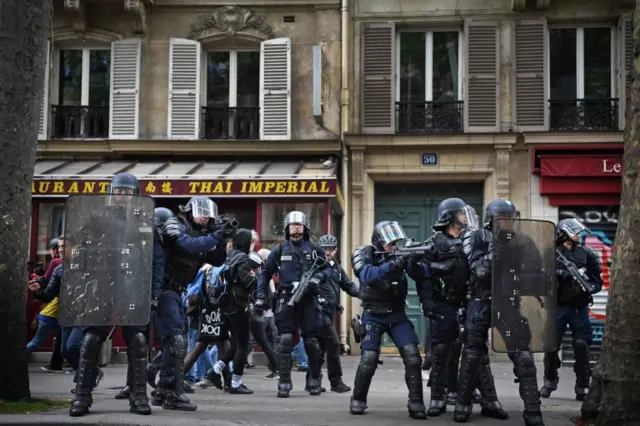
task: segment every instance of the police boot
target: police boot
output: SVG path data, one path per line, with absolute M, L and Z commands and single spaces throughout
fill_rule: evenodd
M 431 396 L 429 406 L 427 413 L 429 417 L 438 417 L 446 411 L 445 389 L 447 377 L 446 376 L 446 367 L 449 350 L 449 345 L 441 343 L 433 345 L 432 350 L 432 366 L 430 375 L 431 387 Z
M 411 418 L 423 420 L 427 418 L 426 408 L 424 402 L 423 390 L 421 372 L 421 360 L 418 347 L 414 344 L 410 344 L 398 349 L 402 358 L 405 369 L 405 380 L 409 392 L 407 408 Z
M 151 415 L 151 409 L 149 403 L 147 393 L 147 379 L 146 375 L 147 359 L 147 343 L 144 334 L 140 333 L 136 333 L 129 342 L 131 355 L 130 361 L 128 368 L 131 372 L 131 390 L 129 399 L 130 403 L 130 412 L 143 415 Z
M 186 341 L 183 335 L 175 335 L 170 337 L 169 348 L 173 356 L 173 388 L 167 392 L 162 407 L 169 410 L 188 411 L 193 411 L 197 410 L 197 406 L 191 403 L 188 398 L 184 395 L 184 360 L 186 353 Z
M 549 398 L 552 392 L 556 390 L 559 382 L 558 371 L 560 362 L 557 352 L 546 352 L 543 360 L 544 370 L 544 381 L 542 386 L 539 391 L 542 398 Z
M 101 336 L 91 332 L 87 332 L 84 336 L 80 354 L 79 364 L 77 372 L 77 379 L 75 393 L 69 413 L 73 417 L 83 416 L 87 414 L 92 403 L 92 397 L 91 392 L 96 383 L 95 379 L 98 373 L 98 368 L 97 361 L 103 340 Z
M 490 365 L 488 354 L 484 354 L 481 360 L 478 375 L 478 385 L 482 390 L 481 413 L 483 416 L 502 420 L 508 419 L 508 414 L 502 407 L 498 399 L 495 384 Z
M 330 380 L 331 386 L 330 388 L 332 392 L 341 393 L 345 393 L 351 391 L 351 387 L 345 384 L 340 376 L 339 378 L 332 379 Z
M 318 340 L 314 337 L 306 337 L 304 340 L 304 347 L 309 360 L 308 364 L 309 378 L 307 384 L 309 394 L 316 396 L 322 394 L 321 377 L 321 361 L 320 356 L 321 352 Z
M 576 375 L 576 381 L 575 388 L 576 400 L 581 401 L 586 401 L 588 395 L 590 382 L 591 371 L 589 357 L 589 346 L 586 341 L 577 338 L 574 343 L 574 354 L 575 356 L 574 371 Z
M 367 407 L 367 397 L 371 382 L 377 368 L 379 356 L 379 352 L 366 349 L 362 351 L 360 362 L 357 369 L 355 377 L 353 393 L 350 402 L 350 413 L 356 415 L 363 415 Z
M 523 418 L 526 426 L 544 426 L 543 418 L 540 409 L 541 404 L 536 375 L 537 373 L 531 352 L 518 352 L 509 354 L 509 358 L 513 361 L 519 385 L 519 390 L 520 396 L 524 404 Z
M 290 392 L 293 388 L 291 378 L 292 361 L 291 352 L 293 348 L 293 338 L 292 334 L 286 333 L 280 336 L 279 355 L 278 353 L 279 361 L 279 368 L 280 374 L 278 382 L 278 392 L 277 394 L 278 398 L 288 398 Z
M 473 406 L 472 399 L 472 394 L 477 382 L 478 372 L 479 367 L 483 354 L 477 351 L 466 349 L 463 354 L 460 368 L 457 391 L 457 396 L 453 418 L 455 422 L 466 423 L 471 415 Z
M 459 364 L 462 347 L 461 343 L 459 341 L 455 341 L 450 347 L 449 352 L 446 370 L 446 388 L 447 392 L 446 397 L 446 401 L 447 405 L 455 405 L 455 401 L 457 396 L 457 390 L 456 392 L 459 367 Z

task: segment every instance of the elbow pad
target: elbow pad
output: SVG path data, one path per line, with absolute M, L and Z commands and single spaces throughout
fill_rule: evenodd
M 164 224 L 162 230 L 162 235 L 172 239 L 176 239 L 183 234 L 181 223 L 179 221 L 176 217 L 170 217 Z
M 361 272 L 366 264 L 373 264 L 373 246 L 363 246 L 358 248 L 353 252 L 352 257 L 352 266 L 356 276 L 359 278 Z

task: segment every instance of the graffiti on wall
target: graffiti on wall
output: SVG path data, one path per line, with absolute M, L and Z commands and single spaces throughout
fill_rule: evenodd
M 587 245 L 593 249 L 599 255 L 602 266 L 602 276 L 604 283 L 602 291 L 594 296 L 594 303 L 591 308 L 590 315 L 593 320 L 600 321 L 604 321 L 606 317 L 606 304 L 610 282 L 613 250 L 619 212 L 619 206 L 593 206 L 585 207 L 582 206 L 578 207 L 560 207 L 559 212 L 559 219 L 576 218 L 587 227 L 591 230 L 591 234 L 584 237 L 583 244 Z

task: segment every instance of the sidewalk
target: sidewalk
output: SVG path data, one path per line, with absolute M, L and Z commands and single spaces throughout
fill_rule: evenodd
M 120 425 L 187 426 L 209 424 L 220 426 L 245 425 L 268 425 L 291 426 L 300 425 L 321 426 L 326 425 L 383 426 L 415 421 L 407 417 L 406 406 L 407 391 L 404 381 L 404 370 L 401 360 L 397 357 L 387 356 L 375 375 L 369 396 L 369 408 L 365 416 L 350 416 L 348 409 L 350 394 L 337 394 L 329 391 L 321 396 L 314 397 L 303 391 L 304 373 L 293 372 L 294 388 L 289 399 L 276 399 L 276 381 L 263 379 L 267 371 L 262 366 L 245 371 L 245 382 L 256 394 L 243 396 L 225 394 L 214 388 L 196 390 L 189 398 L 199 406 L 197 412 L 172 412 L 154 406 L 152 416 L 133 415 L 128 412 L 128 401 L 114 400 L 114 395 L 125 382 L 126 365 L 106 366 L 104 380 L 94 394 L 94 402 L 90 414 L 82 418 L 70 418 L 66 410 L 40 414 L 0 416 L 0 424 L 77 425 Z M 493 369 L 498 393 L 504 407 L 510 414 L 510 419 L 504 422 L 479 416 L 479 406 L 474 409 L 474 415 L 468 425 L 485 425 L 522 426 L 521 407 L 517 384 L 513 383 L 512 365 L 508 363 L 493 363 Z M 559 388 L 550 399 L 544 400 L 542 408 L 547 426 L 571 426 L 570 417 L 578 415 L 581 403 L 574 400 L 573 389 L 574 383 L 573 370 L 565 368 L 560 371 L 561 380 Z M 40 370 L 40 365 L 32 365 L 30 378 L 32 395 L 38 397 L 71 398 L 72 375 L 61 373 L 47 373 Z M 344 381 L 352 387 L 359 357 L 343 357 Z M 449 412 L 440 418 L 428 419 L 430 425 L 449 425 L 453 424 L 449 406 Z M 541 384 L 541 365 L 538 365 Z M 424 396 L 428 402 L 428 388 Z

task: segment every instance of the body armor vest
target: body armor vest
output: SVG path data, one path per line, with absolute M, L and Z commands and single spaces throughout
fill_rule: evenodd
M 458 238 L 454 238 L 441 232 L 437 232 L 431 239 L 435 250 L 436 259 L 430 263 L 433 280 L 434 292 L 434 297 L 453 302 L 461 302 L 466 300 L 468 291 L 468 283 L 470 272 L 467 258 L 464 252 L 462 239 Z
M 582 290 L 579 284 L 573 278 L 565 279 L 558 277 L 558 304 L 573 306 L 579 308 L 588 306 L 591 300 L 591 296 Z M 575 263 L 577 269 L 586 268 L 587 264 L 587 253 L 583 248 L 579 247 L 572 251 L 563 246 L 557 248 L 567 259 Z M 557 265 L 557 269 L 565 269 L 558 260 Z
M 164 282 L 163 289 L 181 292 L 191 283 L 204 263 L 202 254 L 195 255 L 184 250 L 175 242 L 171 242 L 169 247 L 165 250 L 165 263 Z M 183 216 L 179 215 L 178 218 L 183 226 L 183 232 L 192 237 L 199 237 L 205 235 L 199 231 Z
M 280 244 L 279 271 L 279 288 L 283 290 L 293 288 L 293 282 L 299 282 L 304 272 L 310 269 L 314 261 L 313 256 L 315 250 L 317 254 L 317 249 L 310 241 L 301 241 L 299 245 L 287 240 Z
M 394 276 L 389 277 L 388 281 L 383 284 L 377 284 L 373 286 L 361 286 L 361 293 L 362 307 L 366 310 L 370 310 L 374 312 L 378 311 L 382 312 L 387 311 L 397 311 L 404 310 L 406 297 L 408 292 L 408 283 L 405 271 L 397 271 Z M 376 265 L 381 265 L 382 263 L 375 262 Z

